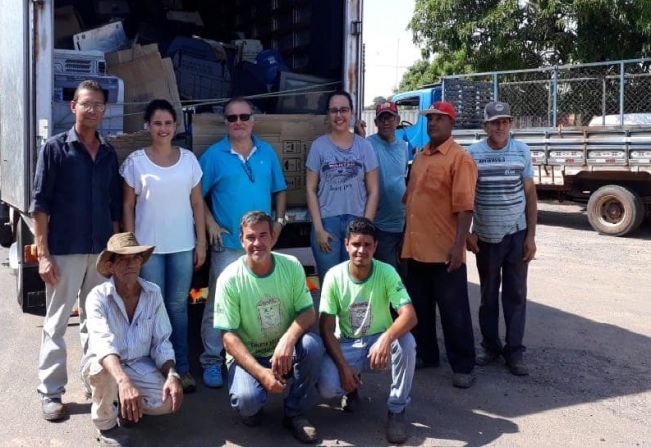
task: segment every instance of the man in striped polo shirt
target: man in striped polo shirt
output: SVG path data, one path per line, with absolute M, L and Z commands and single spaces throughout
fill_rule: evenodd
M 537 214 L 537 200 L 529 147 L 525 144 L 510 137 L 512 118 L 509 104 L 502 102 L 489 102 L 484 109 L 484 128 L 488 137 L 470 147 L 469 152 L 477 164 L 479 175 L 476 190 L 472 234 L 468 237 L 467 246 L 476 256 L 481 288 L 481 302 L 479 310 L 479 319 L 483 351 L 476 356 L 476 364 L 482 366 L 497 360 L 502 354 L 511 373 L 518 376 L 527 375 L 529 371 L 522 358 L 525 348 L 522 344 L 525 325 L 528 263 L 534 258 L 536 250 L 535 237 Z M 506 328 L 505 345 L 501 341 L 499 335 L 499 292 L 502 284 L 502 305 Z

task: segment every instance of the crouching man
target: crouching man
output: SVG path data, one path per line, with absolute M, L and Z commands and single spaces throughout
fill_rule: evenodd
M 372 259 L 378 244 L 376 237 L 377 229 L 367 218 L 357 218 L 350 222 L 346 234 L 345 244 L 350 260 L 337 265 L 326 274 L 323 284 L 320 306 L 320 329 L 328 356 L 324 360 L 318 384 L 319 393 L 326 399 L 343 396 L 342 405 L 345 411 L 354 411 L 359 401 L 358 390 L 362 383 L 361 372 L 367 370 L 383 370 L 391 363 L 392 381 L 388 401 L 387 441 L 392 444 L 404 443 L 408 437 L 404 415 L 405 408 L 410 403 L 410 392 L 415 368 L 416 344 L 410 331 L 417 323 L 416 313 L 397 271 L 391 265 Z M 389 306 L 396 310 L 398 316 L 393 322 Z M 340 339 L 335 338 L 335 326 L 338 322 Z
M 134 233 L 117 233 L 108 240 L 107 247 L 99 256 L 97 262 L 97 271 L 109 280 L 93 288 L 87 297 L 86 304 L 89 338 L 89 348 L 82 362 L 82 377 L 91 390 L 92 396 L 91 418 L 100 433 L 98 439 L 101 445 L 112 446 L 129 445 L 128 437 L 123 427 L 117 427 L 118 415 L 125 424 L 138 422 L 144 414 L 157 415 L 175 412 L 181 407 L 183 392 L 179 375 L 175 370 L 175 357 L 170 338 L 172 330 L 159 287 L 138 277 L 141 268 L 153 252 L 154 247 L 139 245 Z
M 316 320 L 312 299 L 307 287 L 303 268 L 298 260 L 291 256 L 270 252 L 274 239 L 273 223 L 269 215 L 255 210 L 242 216 L 240 227 L 240 240 L 246 254 L 226 267 L 216 281 L 214 319 L 215 328 L 222 331 L 223 342 L 227 355 L 229 393 L 231 406 L 238 411 L 245 426 L 256 426 L 261 423 L 262 409 L 269 394 L 281 394 L 289 387 L 284 403 L 284 426 L 291 430 L 295 438 L 304 443 L 317 441 L 316 429 L 305 417 L 305 413 L 317 402 L 316 384 L 324 351 L 321 339 L 308 331 Z M 291 387 L 286 381 L 293 377 Z

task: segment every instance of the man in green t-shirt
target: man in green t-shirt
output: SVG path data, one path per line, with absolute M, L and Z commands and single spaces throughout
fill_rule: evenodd
M 319 393 L 325 398 L 344 396 L 342 405 L 346 411 L 352 411 L 359 401 L 357 391 L 361 384 L 360 373 L 365 370 L 384 370 L 388 365 L 390 359 L 393 379 L 388 400 L 387 440 L 393 444 L 406 442 L 408 435 L 403 413 L 410 400 L 410 391 L 415 368 L 416 344 L 410 331 L 417 323 L 416 314 L 406 290 L 398 274 L 391 265 L 372 259 L 377 247 L 376 228 L 367 218 L 356 218 L 348 225 L 345 244 L 350 260 L 331 268 L 324 278 L 320 306 L 320 329 L 328 356 L 324 357 L 318 384 Z M 398 317 L 392 321 L 390 306 L 397 312 Z M 335 325 L 337 330 L 338 339 L 335 334 Z
M 215 291 L 214 325 L 221 332 L 228 357 L 229 394 L 232 407 L 238 411 L 247 427 L 261 424 L 262 409 L 269 394 L 282 394 L 287 387 L 286 379 L 294 378 L 284 401 L 284 424 L 300 442 L 317 441 L 316 430 L 303 414 L 314 405 L 317 397 L 315 390 L 323 355 L 323 346 L 320 337 L 308 331 L 316 319 L 312 298 L 307 288 L 303 268 L 297 259 L 291 256 L 270 252 L 274 237 L 272 220 L 266 213 L 256 211 L 244 214 L 240 226 L 240 238 L 245 254 L 226 268 L 217 279 Z

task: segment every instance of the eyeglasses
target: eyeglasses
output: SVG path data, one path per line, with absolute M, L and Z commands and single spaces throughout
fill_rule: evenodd
M 350 112 L 352 108 L 348 107 L 341 107 L 339 108 L 333 107 L 328 109 L 328 113 L 333 115 L 342 114 L 342 115 Z
M 247 160 L 242 162 L 242 166 L 249 179 L 251 183 L 255 183 L 255 179 L 253 171 L 249 163 L 248 158 Z
M 101 112 L 105 111 L 106 107 L 107 106 L 103 103 L 76 103 L 77 107 L 81 109 L 82 111 L 87 112 L 94 110 Z
M 226 115 L 225 118 L 229 123 L 236 123 L 239 117 L 239 120 L 245 122 L 250 120 L 252 116 L 252 114 L 248 113 L 250 114 L 236 114 Z

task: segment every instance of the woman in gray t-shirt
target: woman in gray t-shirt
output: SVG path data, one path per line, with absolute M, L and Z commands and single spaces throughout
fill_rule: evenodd
M 375 153 L 370 143 L 350 131 L 352 114 L 352 99 L 347 92 L 339 91 L 331 94 L 327 102 L 327 109 L 330 131 L 313 142 L 306 161 L 307 173 L 306 178 L 307 202 L 313 224 L 311 236 L 311 245 L 319 276 L 323 279 L 329 268 L 348 259 L 344 244 L 346 227 L 352 218 L 363 216 L 373 220 L 379 199 L 378 164 Z

